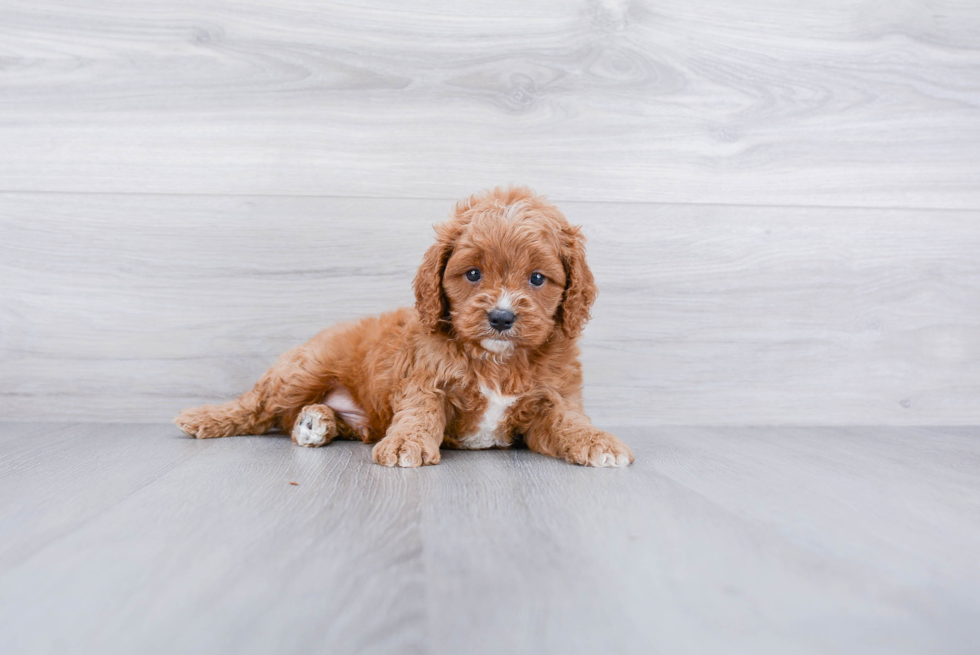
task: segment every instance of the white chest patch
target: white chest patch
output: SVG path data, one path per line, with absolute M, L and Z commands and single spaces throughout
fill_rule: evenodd
M 475 431 L 460 438 L 460 447 L 468 449 L 482 449 L 507 445 L 502 428 L 503 419 L 507 410 L 516 400 L 518 396 L 505 396 L 486 387 L 481 387 L 481 392 L 487 399 L 488 403 L 480 422 Z

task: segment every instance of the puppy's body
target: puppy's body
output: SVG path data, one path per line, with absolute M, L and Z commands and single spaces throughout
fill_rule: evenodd
M 324 330 L 305 344 L 284 354 L 250 391 L 229 404 L 186 410 L 175 421 L 187 433 L 200 438 L 263 433 L 277 427 L 290 432 L 297 445 L 322 446 L 337 436 L 375 443 L 374 460 L 383 465 L 415 466 L 439 463 L 439 447 L 474 448 L 508 446 L 521 436 L 533 450 L 588 466 L 625 466 L 633 457 L 619 439 L 592 426 L 581 405 L 581 370 L 576 342 L 596 293 L 584 256 L 584 240 L 554 207 L 525 189 L 508 189 L 473 197 L 457 205 L 454 218 L 438 228 L 439 240 L 427 253 L 415 281 L 416 306 Z

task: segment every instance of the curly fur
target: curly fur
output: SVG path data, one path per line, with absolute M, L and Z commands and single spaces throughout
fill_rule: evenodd
M 576 342 L 590 316 L 597 290 L 585 256 L 585 240 L 579 228 L 570 225 L 557 207 L 523 187 L 487 191 L 458 202 L 449 221 L 436 227 L 436 241 L 425 254 L 414 281 L 416 306 L 326 329 L 308 342 L 283 354 L 247 393 L 227 404 L 185 410 L 174 421 L 185 433 L 200 438 L 264 433 L 278 428 L 289 433 L 299 446 L 323 446 L 335 437 L 360 439 L 374 445 L 373 460 L 387 466 L 416 466 L 439 463 L 441 447 L 509 446 L 521 438 L 533 450 L 584 466 L 624 466 L 634 461 L 631 452 L 618 438 L 593 426 L 583 410 L 581 395 L 582 378 Z M 488 323 L 488 312 L 505 306 L 517 316 L 512 328 L 497 332 Z M 534 272 L 544 275 L 544 284 L 534 287 L 529 279 Z M 468 280 L 466 272 L 475 268 L 482 272 L 479 281 Z

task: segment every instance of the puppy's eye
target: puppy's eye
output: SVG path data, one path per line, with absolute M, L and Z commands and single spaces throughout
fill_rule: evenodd
M 478 282 L 481 278 L 481 274 L 480 270 L 476 268 L 472 268 L 465 272 L 465 278 L 471 282 Z
M 530 277 L 530 283 L 532 286 L 539 287 L 543 285 L 546 281 L 546 277 L 542 274 L 538 272 L 533 272 Z

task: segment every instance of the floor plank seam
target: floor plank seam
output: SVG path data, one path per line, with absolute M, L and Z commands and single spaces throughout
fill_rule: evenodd
M 547 194 L 547 189 L 537 189 L 555 203 L 568 204 L 623 205 L 669 207 L 674 206 L 697 207 L 721 207 L 801 210 L 806 209 L 852 211 L 956 212 L 973 214 L 980 210 L 980 205 L 974 206 L 947 207 L 927 205 L 885 205 L 877 204 L 855 205 L 762 203 L 728 202 L 694 202 L 627 200 L 589 200 L 564 198 Z M 64 191 L 56 190 L 0 189 L 0 196 L 7 195 L 121 196 L 132 197 L 243 198 L 324 199 L 336 200 L 445 202 L 448 209 L 456 202 L 458 198 L 434 196 L 338 195 L 332 194 L 256 193 L 148 192 L 118 191 Z M 487 188 L 495 186 L 496 181 L 488 180 L 486 184 Z

